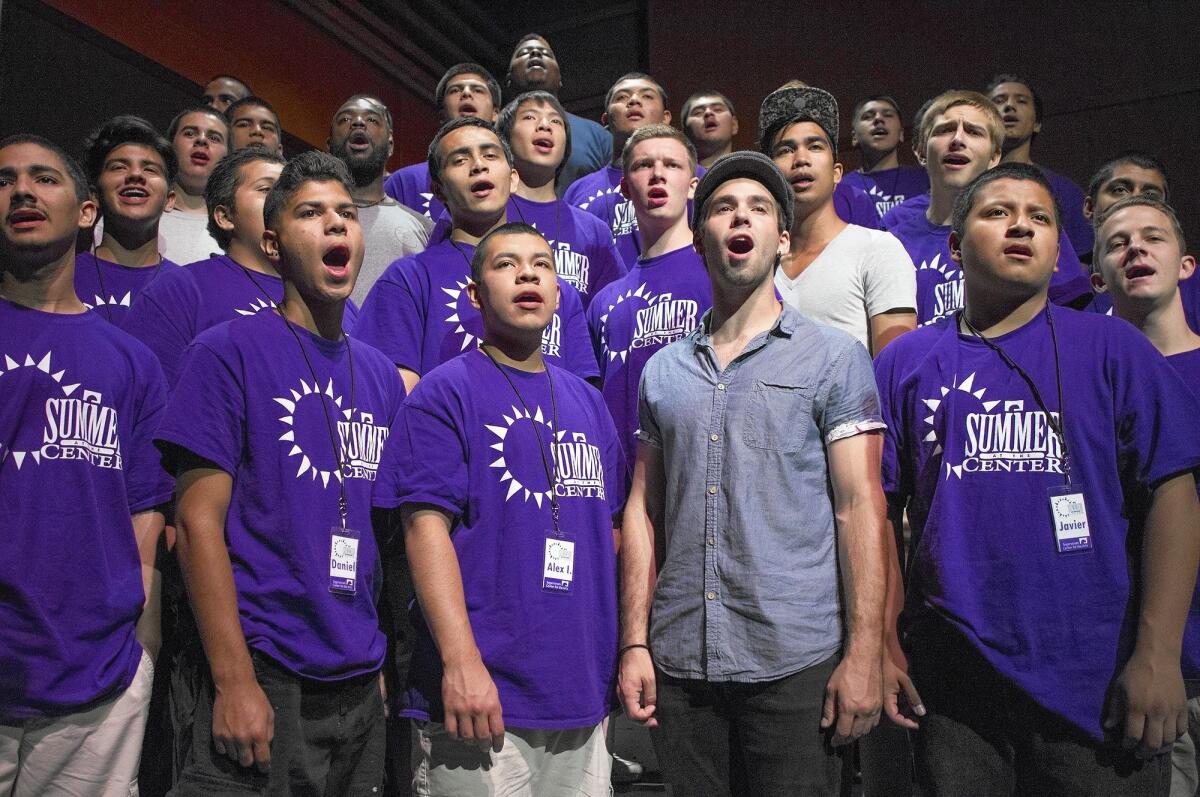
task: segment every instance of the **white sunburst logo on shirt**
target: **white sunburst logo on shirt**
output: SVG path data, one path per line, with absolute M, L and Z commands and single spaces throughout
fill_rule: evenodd
M 252 316 L 265 309 L 276 307 L 275 303 L 264 298 L 256 298 L 251 303 L 247 309 L 236 309 L 237 314 L 241 316 Z
M 21 362 L 5 354 L 3 367 L 0 371 L 0 385 L 5 375 L 14 374 L 23 368 L 32 368 L 47 375 L 58 386 L 63 398 L 68 398 L 80 387 L 80 383 L 64 384 L 65 369 L 52 372 L 51 367 L 52 352 L 48 351 L 37 361 L 28 353 Z M 41 463 L 42 454 L 40 449 L 21 450 L 7 447 L 4 441 L 0 441 L 0 463 L 11 456 L 17 469 L 20 470 L 26 458 L 30 457 L 37 464 Z M 11 440 L 7 445 L 11 446 Z
M 275 397 L 274 400 L 288 413 L 278 419 L 287 429 L 279 436 L 278 441 L 293 444 L 288 453 L 289 457 L 300 456 L 300 463 L 295 478 L 300 478 L 307 473 L 313 481 L 320 477 L 323 488 L 328 486 L 331 475 L 340 482 L 343 476 L 336 468 L 332 470 L 323 470 L 314 465 L 310 456 L 297 441 L 295 433 L 296 413 L 302 402 L 309 401 L 323 402 L 327 396 L 334 404 L 345 420 L 350 420 L 353 414 L 353 408 L 343 408 L 344 398 L 334 392 L 332 378 L 323 391 L 317 382 L 309 383 L 301 378 L 299 390 L 289 389 L 290 397 Z M 328 429 L 320 431 L 319 439 L 328 441 Z M 321 424 L 325 423 L 324 410 L 317 408 L 321 415 Z
M 124 296 L 119 299 L 111 295 L 106 299 L 98 294 L 93 297 L 92 303 L 83 302 L 89 309 L 93 309 L 103 306 L 111 306 L 130 307 L 131 303 L 131 292 L 127 292 Z
M 974 382 L 977 373 L 973 372 L 957 383 L 952 379 L 950 386 L 939 387 L 940 398 L 921 400 L 930 412 L 923 420 L 924 424 L 931 428 L 923 438 L 923 442 L 935 444 L 933 457 L 943 453 L 943 449 L 938 437 L 935 418 L 952 390 L 971 396 L 979 402 L 984 413 L 990 413 L 1003 402 L 999 400 L 984 401 L 987 387 L 975 389 Z M 944 478 L 948 479 L 952 474 L 962 479 L 963 464 L 954 465 L 948 462 L 943 462 Z
M 505 441 L 516 423 L 526 421 L 532 424 L 541 424 L 555 434 L 553 427 L 545 417 L 539 405 L 531 414 L 528 410 L 513 406 L 510 414 L 502 414 L 504 425 L 484 424 L 486 428 L 497 437 L 497 442 L 490 444 L 491 448 L 499 452 L 499 457 L 489 464 L 491 468 L 502 471 L 501 484 L 509 482 L 505 498 L 506 502 L 521 493 L 527 503 L 531 498 L 540 509 L 543 499 L 549 501 L 551 493 L 549 489 L 543 490 L 530 489 L 518 476 L 513 474 L 512 467 L 505 452 Z M 545 474 L 539 469 L 537 479 L 541 480 L 545 478 Z M 533 432 L 541 445 L 541 435 L 536 433 L 536 425 Z M 555 439 L 560 440 L 562 436 L 560 432 Z
M 961 269 L 955 261 L 942 259 L 943 253 L 939 252 L 930 260 L 923 260 L 917 267 L 918 273 L 931 271 L 939 273 L 940 281 L 933 287 L 933 305 L 926 320 L 923 325 L 932 323 L 955 312 L 963 307 L 963 286 Z
M 635 289 L 630 289 L 619 295 L 600 318 L 606 341 L 607 341 L 607 326 L 609 317 L 622 303 L 635 299 L 643 299 L 649 303 L 652 294 L 646 289 L 646 284 L 642 283 Z M 629 352 L 629 348 L 621 350 L 609 350 L 608 357 L 610 362 L 620 358 L 622 363 L 626 362 Z
M 463 336 L 460 351 L 465 351 L 474 344 L 477 348 L 480 343 L 480 339 L 466 329 L 459 304 L 467 286 L 467 282 L 456 279 L 454 288 L 441 288 L 451 299 L 446 305 L 450 312 L 445 321 L 456 325 L 454 333 Z
M 431 220 L 436 221 L 432 219 L 431 212 L 431 204 L 433 197 L 432 192 L 421 192 L 419 195 L 422 201 L 422 211 L 425 217 Z
M 581 209 L 587 210 L 592 203 L 600 199 L 608 196 L 619 191 L 619 184 L 614 186 L 609 186 L 595 193 L 590 195 L 577 206 Z

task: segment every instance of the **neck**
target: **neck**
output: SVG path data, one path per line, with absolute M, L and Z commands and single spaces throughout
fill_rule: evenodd
M 1045 286 L 1031 296 L 1023 297 L 1009 297 L 987 290 L 986 286 L 977 286 L 974 292 L 969 282 L 964 288 L 964 307 L 963 314 L 973 327 L 986 337 L 998 337 L 1020 328 L 1035 318 L 1047 306 L 1047 290 Z M 966 332 L 965 325 L 960 324 L 960 332 Z
M 863 149 L 863 162 L 861 167 L 861 171 L 868 174 L 880 171 L 891 169 L 898 168 L 899 164 L 897 149 L 884 153 Z
M 545 370 L 545 364 L 542 356 L 540 332 L 533 336 L 512 337 L 497 334 L 488 329 L 483 345 L 486 354 L 490 355 L 496 362 L 526 372 L 540 372 Z
M 1019 163 L 1032 164 L 1031 149 L 1031 139 L 1028 138 L 1020 143 L 1004 151 L 1001 160 L 1002 162 L 1011 163 Z
M 611 165 L 621 169 L 621 157 L 624 146 L 631 134 L 621 134 L 614 132 L 612 133 L 613 143 L 613 147 Z
M 797 216 L 790 231 L 791 238 L 788 255 L 790 257 L 806 253 L 811 254 L 819 254 L 837 234 L 839 234 L 848 225 L 837 216 L 831 197 L 816 210 L 804 217 Z
M 1163 302 L 1157 305 L 1145 305 L 1141 304 L 1127 305 L 1122 302 L 1114 301 L 1114 314 L 1138 327 L 1162 355 L 1169 356 L 1194 350 L 1200 347 L 1200 336 L 1193 332 L 1188 325 L 1178 290 L 1176 289 L 1169 301 Z
M 231 240 L 226 250 L 226 254 L 239 265 L 252 271 L 276 277 L 280 276 L 272 261 L 268 259 L 259 246 L 247 244 L 235 238 Z
M 713 151 L 706 153 L 698 153 L 700 156 L 699 164 L 707 169 L 711 167 L 716 160 L 732 152 L 732 140 L 723 146 Z
M 204 196 L 204 185 L 192 187 L 196 189 L 194 193 L 177 181 L 174 185 L 175 199 L 174 210 L 191 213 L 207 213 L 207 209 Z
M 673 221 L 643 216 L 639 214 L 637 219 L 639 227 L 639 236 L 643 247 L 642 258 L 647 259 L 680 249 L 692 243 L 693 235 L 685 213 Z
M 285 293 L 283 302 L 277 309 L 284 319 L 328 340 L 337 341 L 343 338 L 342 324 L 345 302 L 341 301 L 318 304 L 308 304 L 291 282 L 284 282 Z
M 94 251 L 97 255 L 126 267 L 140 267 L 155 266 L 161 263 L 161 256 L 158 250 L 158 225 L 156 220 L 154 224 L 138 229 L 125 230 L 116 225 L 106 223 L 101 243 Z
M 385 194 L 383 187 L 385 177 L 385 173 L 381 171 L 379 175 L 370 183 L 364 186 L 359 186 L 355 185 L 352 194 L 352 198 L 355 203 L 359 205 L 368 205 L 377 204 L 383 201 Z
M 714 284 L 712 309 L 710 319 L 710 336 L 716 345 L 742 340 L 747 342 L 757 335 L 771 328 L 782 311 L 782 306 L 776 297 L 773 279 L 766 279 L 761 283 L 748 289 L 738 290 Z
M 450 237 L 452 241 L 476 245 L 489 232 L 507 222 L 506 207 L 496 216 L 479 217 L 463 215 L 451 218 L 454 226 Z
M 76 294 L 74 287 L 74 245 L 69 245 L 64 253 L 51 262 L 38 266 L 15 265 L 10 261 L 0 268 L 0 296 L 15 304 L 45 312 L 63 314 L 80 314 L 87 310 Z
M 518 171 L 520 178 L 516 191 L 517 195 L 528 200 L 538 202 L 549 202 L 557 199 L 555 188 L 555 175 L 553 169 L 546 173 L 527 166 Z
M 950 224 L 954 204 L 960 191 L 959 189 L 954 189 L 931 183 L 930 198 L 930 205 L 926 212 L 926 217 L 932 224 L 945 226 Z

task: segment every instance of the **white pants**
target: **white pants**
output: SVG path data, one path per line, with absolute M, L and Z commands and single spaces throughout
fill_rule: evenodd
M 441 723 L 414 721 L 413 748 L 413 796 L 418 797 L 571 797 L 606 797 L 610 796 L 611 757 L 606 747 L 606 720 L 594 726 L 556 731 L 507 728 L 502 751 L 484 750 L 449 736 Z
M 137 672 L 128 689 L 114 700 L 86 711 L 60 717 L 31 720 L 19 727 L 0 725 L 0 797 L 137 797 L 138 789 L 137 777 L 154 673 L 154 663 L 144 651 Z
M 1197 738 L 1200 733 L 1200 697 L 1188 699 L 1188 732 L 1177 740 L 1172 751 L 1172 772 L 1170 797 L 1194 797 L 1200 790 L 1200 772 L 1197 765 Z

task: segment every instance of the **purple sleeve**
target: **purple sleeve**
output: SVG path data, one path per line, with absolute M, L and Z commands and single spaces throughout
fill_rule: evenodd
M 387 196 L 407 206 L 403 199 L 401 177 L 401 173 L 399 170 L 388 176 L 383 186 L 384 192 Z
M 385 508 L 396 508 L 406 504 L 429 504 L 439 507 L 452 516 L 460 516 L 466 511 L 468 480 L 466 441 L 463 436 L 464 419 L 457 417 L 458 402 L 440 383 L 435 385 L 422 382 L 400 409 L 386 445 L 380 470 L 380 484 L 375 486 L 374 505 Z
M 834 191 L 834 200 L 835 210 L 840 219 L 848 223 L 873 229 L 880 228 L 880 222 L 875 210 L 874 205 L 864 192 L 848 184 L 839 182 Z
M 159 456 L 153 441 L 164 414 L 167 398 L 166 384 L 161 367 L 157 361 L 147 355 L 144 364 L 143 390 L 137 405 L 130 444 L 126 456 L 126 488 L 131 515 L 147 510 L 170 501 L 173 489 L 173 478 L 161 468 Z
M 912 491 L 912 484 L 903 471 L 900 454 L 904 447 L 903 437 L 905 426 L 903 422 L 903 409 L 895 391 L 896 386 L 897 346 L 888 346 L 883 349 L 875 360 L 875 373 L 880 403 L 881 417 L 887 428 L 884 432 L 884 445 L 881 470 L 883 492 L 889 496 L 907 497 Z
M 236 475 L 243 451 L 246 397 L 240 380 L 227 363 L 202 340 L 193 343 L 185 353 L 178 383 L 169 401 L 155 439 L 165 451 L 164 466 L 173 471 L 175 463 L 169 454 L 170 446 L 178 446 L 210 461 L 231 475 Z
M 574 288 L 560 279 L 561 305 L 560 310 L 563 326 L 562 334 L 564 351 L 563 364 L 566 369 L 584 379 L 599 377 L 599 371 L 580 296 Z
M 378 349 L 396 365 L 422 374 L 422 349 L 425 313 L 421 310 L 424 293 L 419 290 L 419 281 L 414 273 L 415 261 L 406 258 L 393 263 L 371 289 L 357 318 L 354 331 L 355 336 Z
M 164 279 L 156 279 L 135 298 L 121 326 L 124 330 L 150 348 L 162 367 L 168 388 L 173 390 L 179 378 L 180 362 L 184 352 L 195 336 L 193 311 L 199 300 L 195 285 L 190 279 L 173 278 L 173 274 Z

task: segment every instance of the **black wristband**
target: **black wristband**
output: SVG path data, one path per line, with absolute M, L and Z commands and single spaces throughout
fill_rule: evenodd
M 638 649 L 636 648 L 644 649 L 648 652 L 651 652 L 650 648 L 647 644 L 635 643 L 619 648 L 618 658 L 622 657 L 624 653 L 632 649 Z

